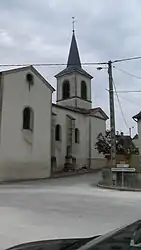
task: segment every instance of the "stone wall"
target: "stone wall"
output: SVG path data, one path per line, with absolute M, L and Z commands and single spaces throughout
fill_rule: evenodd
M 137 172 L 127 173 L 125 171 L 124 176 L 124 187 L 131 188 L 141 188 L 141 172 L 139 172 L 135 171 Z M 107 168 L 103 168 L 102 172 L 101 181 L 98 183 L 106 186 L 115 186 L 113 176 L 113 174 L 110 168 L 106 167 Z M 121 187 L 122 185 L 122 177 L 121 173 L 117 173 L 117 178 L 116 185 L 117 187 Z
M 141 170 L 140 163 L 141 159 L 140 161 L 140 155 L 132 155 L 128 161 L 126 162 L 128 162 L 130 167 L 133 168 L 134 168 L 138 171 Z M 119 164 L 121 162 L 126 160 L 125 157 L 126 156 L 120 155 L 116 155 L 116 163 Z M 111 167 L 111 160 L 106 159 L 106 165 L 104 166 Z

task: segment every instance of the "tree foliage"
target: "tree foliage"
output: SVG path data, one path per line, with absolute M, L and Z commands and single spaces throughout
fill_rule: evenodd
M 119 154 L 127 156 L 130 156 L 132 154 L 138 154 L 138 150 L 133 143 L 131 138 L 130 136 L 116 135 L 116 153 Z M 97 151 L 101 154 L 102 154 L 106 157 L 109 157 L 111 154 L 111 135 L 110 131 L 106 131 L 105 135 L 104 136 L 101 132 L 97 137 L 96 146 Z

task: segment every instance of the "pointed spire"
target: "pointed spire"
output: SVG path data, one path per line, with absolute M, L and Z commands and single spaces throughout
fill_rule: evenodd
M 73 30 L 72 39 L 69 53 L 67 65 L 67 68 L 71 66 L 77 68 L 81 68 L 81 63 L 78 50 L 77 43 L 76 41 L 74 29 Z

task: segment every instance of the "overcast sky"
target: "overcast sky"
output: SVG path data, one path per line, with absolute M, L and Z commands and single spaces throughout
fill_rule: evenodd
M 141 56 L 141 0 L 78 0 L 0 0 L 0 64 L 33 63 L 66 63 L 72 34 L 72 16 L 76 16 L 76 37 L 82 62 L 92 62 L 112 60 L 126 57 Z M 141 93 L 119 93 L 119 97 L 128 126 L 126 126 L 121 114 L 118 103 L 115 95 L 116 130 L 121 130 L 128 134 L 128 127 L 135 126 L 132 133 L 136 133 L 136 124 L 131 117 L 141 110 Z M 118 69 L 114 69 L 113 75 L 117 90 L 141 90 L 141 80 L 127 75 L 118 70 L 121 69 L 141 77 L 141 60 L 136 61 L 120 63 L 115 65 Z M 95 66 L 89 66 L 84 69 L 94 76 L 92 83 L 92 95 L 93 107 L 100 106 L 109 116 L 109 111 L 108 92 L 105 90 L 108 89 L 108 79 L 107 70 L 97 71 Z M 55 67 L 39 67 L 37 68 L 47 79 L 56 89 L 56 82 L 54 75 L 64 68 L 61 66 Z M 55 102 L 55 93 L 52 100 Z

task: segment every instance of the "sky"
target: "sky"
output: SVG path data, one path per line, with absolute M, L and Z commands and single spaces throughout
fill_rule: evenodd
M 100 62 L 137 56 L 141 56 L 141 19 L 140 14 L 141 4 L 140 0 L 77 0 L 0 0 L 0 7 L 1 12 L 0 17 L 0 64 L 49 63 L 66 63 L 72 35 L 72 16 L 75 16 L 76 21 L 75 26 L 75 32 L 79 50 L 81 62 Z M 138 113 L 141 109 L 141 92 L 123 93 L 118 92 L 119 100 L 118 100 L 115 94 L 115 104 L 116 130 L 122 131 L 127 134 L 132 127 L 132 134 L 136 134 L 137 124 L 133 121 L 132 116 Z M 134 91 L 141 91 L 141 60 L 135 60 L 115 64 L 115 68 L 113 68 L 113 78 L 117 90 Z M 95 77 L 92 81 L 92 97 L 93 107 L 101 107 L 109 116 L 108 81 L 107 69 L 98 71 L 95 66 L 88 66 L 83 68 Z M 53 76 L 62 70 L 62 66 L 52 67 L 37 67 L 37 70 L 49 81 L 52 86 L 56 88 L 56 80 Z M 122 71 L 125 71 L 140 78 L 133 77 Z M 119 105 L 120 102 L 125 119 L 124 120 Z M 56 93 L 53 93 L 53 100 L 55 103 Z M 107 126 L 110 124 L 108 120 Z

